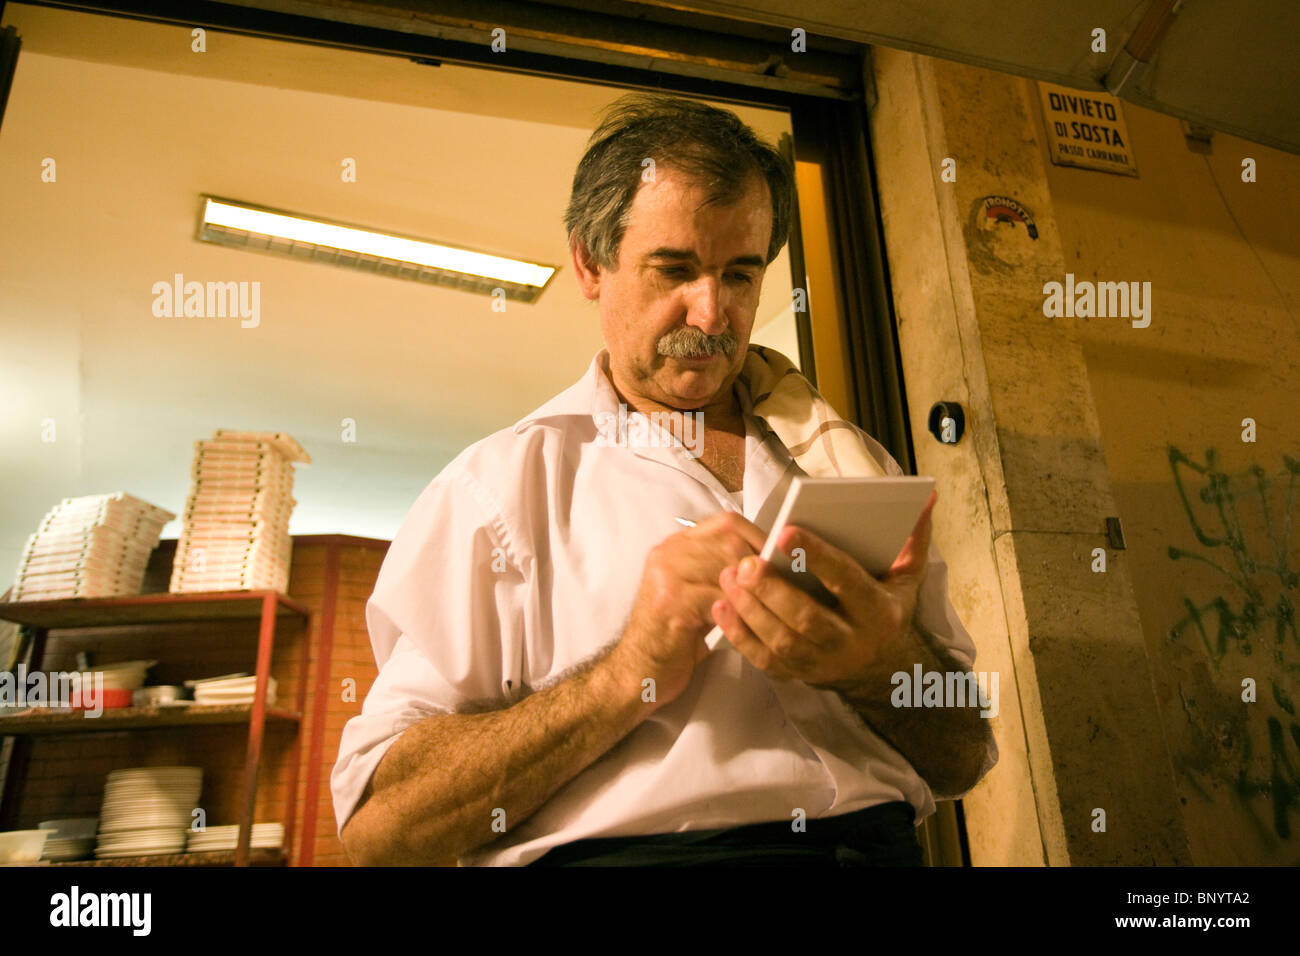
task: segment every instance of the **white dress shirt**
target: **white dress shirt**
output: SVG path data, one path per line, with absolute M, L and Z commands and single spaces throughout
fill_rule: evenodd
M 563 673 L 621 638 L 650 548 L 681 529 L 675 515 L 700 521 L 721 509 L 739 511 L 762 528 L 770 526 L 791 478 L 803 472 L 753 409 L 743 382 L 735 387 L 747 428 L 743 491 L 732 495 L 681 446 L 627 447 L 598 441 L 597 412 L 618 413 L 619 400 L 608 377 L 608 352 L 600 351 L 581 380 L 517 423 L 468 447 L 434 479 L 411 508 L 388 552 L 367 607 L 367 622 L 379 673 L 360 713 L 346 724 L 330 781 L 340 833 L 385 751 L 405 728 L 425 718 L 487 700 L 504 707 L 563 679 Z M 535 814 L 461 859 L 462 865 L 523 865 L 558 845 L 585 838 L 714 829 L 793 818 L 798 807 L 810 818 L 835 816 L 893 800 L 911 803 L 918 823 L 936 809 L 931 790 L 903 756 L 876 734 L 836 693 L 793 681 L 774 681 L 753 666 L 725 640 L 697 668 L 687 688 L 554 794 Z M 914 622 L 942 642 L 967 669 L 974 664 L 975 648 L 947 597 L 947 566 L 932 543 Z M 861 433 L 888 475 L 903 473 L 882 445 Z

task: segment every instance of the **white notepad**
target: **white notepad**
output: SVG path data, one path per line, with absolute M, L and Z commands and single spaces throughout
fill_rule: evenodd
M 790 557 L 777 547 L 777 539 L 788 524 L 810 531 L 851 556 L 876 578 L 884 575 L 895 561 L 912 532 L 936 483 L 932 476 L 814 478 L 801 476 L 793 479 L 760 555 L 795 585 L 825 600 L 830 595 L 811 572 L 794 572 L 790 566 Z M 716 626 L 706 637 L 706 645 L 711 651 L 726 638 L 721 628 Z

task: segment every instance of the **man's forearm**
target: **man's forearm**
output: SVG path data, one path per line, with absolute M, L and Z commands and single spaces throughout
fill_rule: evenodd
M 374 772 L 362 804 L 343 830 L 344 846 L 355 862 L 367 865 L 420 865 L 452 859 L 502 836 L 499 826 L 516 827 L 534 813 L 559 789 L 635 728 L 654 709 L 640 700 L 639 688 L 627 678 L 615 653 L 549 689 L 531 695 L 507 709 L 487 713 L 437 715 L 411 726 L 393 743 Z
M 866 678 L 855 684 L 835 688 L 842 698 L 882 737 L 907 759 L 939 798 L 959 795 L 973 785 L 982 767 L 992 732 L 987 719 L 980 716 L 980 708 L 969 701 L 970 706 L 951 706 L 927 708 L 893 706 L 891 699 L 895 689 L 894 675 L 900 672 L 912 677 L 915 665 L 919 663 L 923 673 L 965 671 L 957 662 L 938 652 L 914 625 L 893 646 L 885 648 Z

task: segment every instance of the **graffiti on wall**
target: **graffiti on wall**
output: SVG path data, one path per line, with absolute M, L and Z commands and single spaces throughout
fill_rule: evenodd
M 1255 464 L 1236 483 L 1219 468 L 1215 451 L 1209 448 L 1202 463 L 1169 446 L 1169 460 L 1184 512 L 1199 549 L 1168 547 L 1170 560 L 1199 562 L 1213 568 L 1222 585 L 1214 596 L 1183 597 L 1183 614 L 1167 634 L 1168 639 L 1203 651 L 1199 680 L 1189 678 L 1190 690 L 1179 683 L 1182 706 L 1197 739 L 1180 761 L 1180 769 L 1204 797 L 1211 798 L 1205 787 L 1210 777 L 1236 795 L 1263 831 L 1283 840 L 1291 839 L 1300 823 L 1300 720 L 1295 703 L 1300 674 L 1300 642 L 1295 615 L 1298 576 L 1293 529 L 1300 459 L 1283 454 L 1281 471 L 1271 475 Z M 1190 496 L 1187 485 L 1200 484 Z

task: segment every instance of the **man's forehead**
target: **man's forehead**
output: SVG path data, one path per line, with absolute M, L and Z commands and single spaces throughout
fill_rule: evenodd
M 700 263 L 700 257 L 694 248 L 686 247 L 658 246 L 643 254 L 642 258 L 648 261 L 682 261 L 696 263 Z M 749 265 L 761 267 L 766 264 L 765 258 L 757 254 L 742 254 L 734 257 L 728 261 L 728 265 Z
M 749 179 L 743 192 L 727 202 L 719 201 L 705 185 L 678 174 L 674 180 L 642 184 L 630 209 L 626 238 L 634 238 L 635 244 L 644 248 L 642 258 L 679 259 L 698 259 L 695 240 L 700 216 L 708 220 L 719 215 L 726 217 L 723 235 L 713 231 L 698 237 L 706 240 L 734 239 L 734 243 L 757 243 L 763 247 L 753 253 L 766 252 L 767 233 L 771 226 L 771 209 L 766 182 L 756 174 Z M 746 255 L 750 250 L 737 250 L 737 257 L 759 259 L 758 265 L 766 264 L 764 257 Z M 683 205 L 688 215 L 681 215 Z

